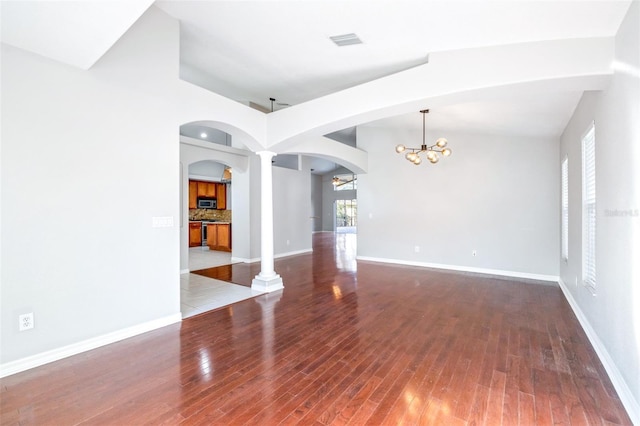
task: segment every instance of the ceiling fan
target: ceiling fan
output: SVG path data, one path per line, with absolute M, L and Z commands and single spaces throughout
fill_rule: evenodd
M 335 187 L 339 187 L 352 182 L 356 180 L 356 178 L 354 174 L 350 179 L 342 179 L 338 176 L 334 176 L 332 179 L 332 185 Z
M 269 99 L 271 103 L 271 112 L 274 112 L 274 103 L 276 100 L 275 98 L 271 97 Z M 287 107 L 291 106 L 290 104 L 282 102 L 276 102 L 276 105 L 283 107 Z

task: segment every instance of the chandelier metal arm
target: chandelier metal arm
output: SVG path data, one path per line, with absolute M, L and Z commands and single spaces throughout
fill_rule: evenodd
M 428 146 L 424 146 L 420 148 L 417 148 L 405 147 L 405 150 L 409 150 L 417 154 L 424 152 L 431 151 L 442 153 L 443 151 L 442 149 L 440 150 L 434 148 L 438 146 L 435 143 L 434 145 Z
M 422 144 L 420 148 L 415 148 L 407 147 L 402 144 L 397 145 L 395 149 L 397 153 L 402 153 L 406 151 L 410 151 L 405 154 L 405 158 L 410 162 L 416 165 L 423 163 L 420 157 L 420 153 L 427 152 L 426 156 L 429 161 L 434 164 L 439 161 L 439 156 L 436 154 L 440 154 L 445 157 L 450 156 L 452 152 L 450 148 L 446 147 L 449 142 L 444 138 L 439 138 L 436 143 L 430 146 L 426 145 L 426 130 L 425 117 L 430 110 L 427 109 L 419 111 L 423 114 L 423 121 Z

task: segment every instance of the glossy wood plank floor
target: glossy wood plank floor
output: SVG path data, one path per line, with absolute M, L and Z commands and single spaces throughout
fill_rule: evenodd
M 285 291 L 260 296 L 223 309 L 192 317 L 178 324 L 2 379 L 1 402 L 2 425 L 23 424 L 105 424 L 110 425 L 169 424 L 238 425 L 343 424 L 522 425 L 563 423 L 576 425 L 631 424 L 588 340 L 557 286 L 364 262 L 354 261 L 355 235 L 315 234 L 314 253 L 278 260 L 275 267 L 285 281 Z
M 253 279 L 260 271 L 261 267 L 259 262 L 248 264 L 238 263 L 213 267 L 192 271 L 191 273 L 219 280 L 250 287 Z

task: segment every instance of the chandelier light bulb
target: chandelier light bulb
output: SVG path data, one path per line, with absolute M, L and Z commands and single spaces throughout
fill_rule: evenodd
M 440 148 L 442 148 L 446 146 L 448 142 L 446 138 L 440 138 L 436 141 L 436 145 Z
M 443 156 L 447 156 L 447 157 L 451 155 L 452 151 L 448 148 L 446 148 L 442 150 L 442 152 Z
M 431 161 L 433 161 L 434 158 L 437 158 L 437 154 L 433 151 L 428 151 L 426 155 L 427 159 Z
M 422 160 L 420 156 L 416 155 L 416 157 L 413 161 L 414 164 L 417 165 L 421 164 Z
M 431 159 L 428 160 L 433 164 L 437 163 L 439 161 L 439 157 L 437 155 L 433 155 L 435 156 Z
M 397 153 L 401 153 L 405 151 L 406 148 L 405 145 L 401 144 L 398 144 L 395 148 L 395 149 Z
M 410 152 L 405 155 L 407 156 L 405 156 L 408 161 L 414 161 L 416 156 L 415 152 Z

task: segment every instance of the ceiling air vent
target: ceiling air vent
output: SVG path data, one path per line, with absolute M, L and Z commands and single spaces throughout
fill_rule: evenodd
M 362 42 L 359 38 L 355 33 L 350 33 L 348 34 L 339 35 L 335 36 L 331 36 L 330 38 L 336 45 L 341 47 L 351 45 L 358 44 L 362 44 Z

